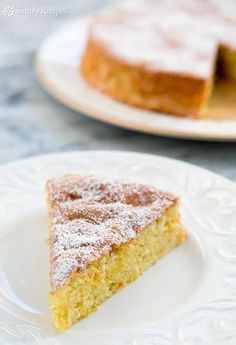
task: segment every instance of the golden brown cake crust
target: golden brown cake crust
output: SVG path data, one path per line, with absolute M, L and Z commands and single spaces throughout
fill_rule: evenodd
M 68 175 L 48 181 L 46 186 L 48 193 L 49 219 L 50 225 L 50 256 L 51 270 L 50 268 L 52 290 L 55 291 L 66 283 L 69 277 L 72 273 L 84 270 L 89 263 L 110 252 L 113 246 L 128 242 L 137 236 L 140 231 L 160 217 L 166 210 L 177 202 L 178 198 L 169 193 L 160 191 L 153 187 L 142 184 L 119 182 L 93 176 L 83 176 L 75 174 L 73 175 Z
M 211 78 L 207 79 L 202 77 L 198 77 L 193 74 L 185 74 L 171 73 L 163 71 L 150 71 L 142 64 L 134 66 L 113 56 L 106 48 L 96 42 L 91 35 L 88 41 L 81 65 L 81 71 L 85 78 L 90 84 L 111 97 L 122 102 L 141 108 L 160 111 L 180 116 L 184 116 L 188 115 L 194 117 L 198 116 L 199 110 L 207 100 L 212 82 Z

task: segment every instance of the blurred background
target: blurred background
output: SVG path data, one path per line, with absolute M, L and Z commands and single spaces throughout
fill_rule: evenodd
M 68 109 L 49 96 L 41 87 L 36 78 L 34 69 L 35 57 L 38 48 L 46 36 L 65 22 L 77 17 L 92 13 L 103 7 L 117 1 L 113 0 L 54 0 L 40 1 L 32 0 L 10 1 L 2 0 L 0 6 L 0 142 L 0 165 L 9 162 L 26 157 L 42 154 L 62 151 L 103 149 L 108 150 L 128 150 L 156 154 L 178 159 L 204 167 L 221 174 L 236 182 L 236 143 L 205 142 L 167 138 L 143 134 L 119 128 L 99 122 Z M 17 7 L 34 9 L 43 8 L 50 9 L 50 15 L 48 12 L 37 15 L 17 14 Z

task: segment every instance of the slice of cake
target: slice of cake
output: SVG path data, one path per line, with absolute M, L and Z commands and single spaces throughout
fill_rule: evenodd
M 62 331 L 70 327 L 73 323 L 94 311 L 105 300 L 127 284 L 135 280 L 142 272 L 183 241 L 186 235 L 180 222 L 179 209 L 179 199 L 171 194 L 146 185 L 114 181 L 97 177 L 74 174 L 52 179 L 47 182 L 50 236 L 49 237 L 50 259 L 50 277 L 51 285 L 50 304 L 53 319 L 58 330 Z
M 81 71 L 85 79 L 94 87 L 120 101 L 139 107 L 168 113 L 176 115 L 197 117 L 204 116 L 204 109 L 211 93 L 213 80 L 217 70 L 221 76 L 236 80 L 236 1 L 226 2 L 219 0 L 127 0 L 119 4 L 109 8 L 96 15 L 91 22 L 86 49 L 83 55 L 81 66 Z

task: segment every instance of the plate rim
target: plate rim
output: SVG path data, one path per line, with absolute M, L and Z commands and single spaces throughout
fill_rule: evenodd
M 56 158 L 60 156 L 71 156 L 79 154 L 91 154 L 89 153 L 96 154 L 125 154 L 130 155 L 145 156 L 159 159 L 164 160 L 184 166 L 191 168 L 197 169 L 202 172 L 209 173 L 213 176 L 221 180 L 231 184 L 236 189 L 236 182 L 235 182 L 224 176 L 207 168 L 200 166 L 196 164 L 187 162 L 183 160 L 162 155 L 137 151 L 127 150 L 120 150 L 110 149 L 112 150 L 104 149 L 90 149 L 86 150 L 82 149 L 84 150 L 79 150 L 59 151 L 48 153 L 36 155 L 32 155 L 27 157 L 25 157 L 9 162 L 0 165 L 0 174 L 2 169 L 6 169 L 9 167 L 20 164 L 30 162 L 28 161 L 34 160 L 52 158 Z

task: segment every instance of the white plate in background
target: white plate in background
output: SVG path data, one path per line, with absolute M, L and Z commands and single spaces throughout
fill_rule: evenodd
M 230 92 L 227 88 L 220 86 L 224 90 L 224 95 L 214 101 L 213 109 L 217 108 L 219 118 L 224 116 L 224 112 L 229 112 L 234 119 L 228 120 L 220 119 L 210 120 L 204 120 L 173 116 L 162 113 L 139 109 L 114 100 L 91 87 L 85 82 L 81 75 L 79 66 L 81 57 L 83 52 L 87 37 L 88 26 L 90 18 L 87 17 L 72 21 L 49 36 L 43 43 L 38 52 L 36 62 L 36 69 L 38 77 L 45 89 L 59 101 L 76 111 L 81 112 L 86 115 L 105 122 L 122 127 L 153 134 L 185 138 L 205 140 L 236 140 L 236 96 L 233 94 L 236 87 Z M 226 98 L 226 102 L 221 104 L 221 100 Z M 235 102 L 231 99 L 235 97 Z

